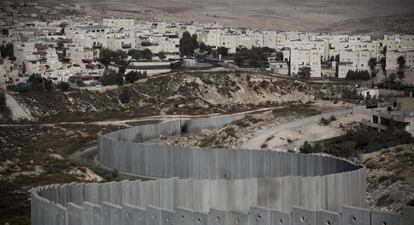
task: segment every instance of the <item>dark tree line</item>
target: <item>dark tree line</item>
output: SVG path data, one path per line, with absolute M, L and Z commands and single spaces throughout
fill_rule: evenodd
M 180 40 L 180 48 L 179 46 L 180 55 L 183 56 L 190 57 L 194 55 L 194 53 L 195 49 L 199 48 L 199 44 L 197 40 L 197 35 L 195 34 L 191 35 L 188 31 L 184 32 L 181 39 Z
M 14 53 L 13 44 L 9 43 L 5 45 L 2 44 L 0 47 L 1 57 L 4 58 L 8 57 L 10 59 L 14 59 Z
M 350 70 L 347 72 L 346 79 L 347 80 L 362 80 L 366 81 L 370 79 L 370 75 L 368 71 L 364 70 L 356 71 Z

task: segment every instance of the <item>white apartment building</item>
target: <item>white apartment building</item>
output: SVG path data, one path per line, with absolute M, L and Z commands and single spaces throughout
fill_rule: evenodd
M 325 61 L 326 60 L 328 59 L 329 46 L 327 41 L 325 40 L 312 40 L 314 41 L 298 39 L 296 40 L 290 40 L 286 42 L 286 47 L 288 47 L 292 49 L 313 49 L 318 50 L 321 56 L 321 60 Z
M 338 77 L 341 78 L 345 78 L 349 70 L 356 71 L 370 71 L 370 69 L 368 63 L 370 59 L 372 56 L 372 52 L 367 50 L 356 51 L 350 50 L 345 50 L 340 52 L 340 61 L 338 71 Z
M 102 25 L 114 29 L 134 30 L 135 28 L 135 21 L 134 19 L 116 18 L 105 18 L 107 19 L 103 19 Z
M 264 46 L 275 49 L 277 48 L 277 44 L 276 31 L 263 31 L 263 46 Z
M 400 56 L 404 57 L 406 61 L 406 67 L 413 68 L 414 68 L 414 50 L 407 51 L 391 50 L 387 50 L 386 57 L 386 70 L 389 71 L 397 71 L 399 66 L 397 60 Z
M 290 54 L 290 63 L 291 75 L 298 74 L 300 70 L 300 68 L 309 67 L 311 70 L 311 77 L 321 77 L 321 55 L 319 50 L 315 49 L 291 49 Z
M 396 50 L 401 51 L 401 52 L 414 50 L 414 35 L 402 35 L 394 34 L 392 35 L 384 35 L 383 45 L 387 47 L 387 50 Z
M 222 36 L 226 35 L 225 34 L 224 30 L 215 28 L 213 29 L 202 29 L 198 36 L 199 40 L 199 41 L 203 42 L 207 45 L 209 45 L 213 47 L 219 47 L 225 45 L 222 43 L 228 43 L 223 41 L 222 40 Z
M 110 32 L 110 27 L 99 25 L 74 25 L 76 26 L 71 26 L 66 28 L 65 31 L 66 36 L 70 38 L 80 34 L 81 35 L 85 35 L 85 37 L 87 37 L 86 35 L 92 36 L 94 35 L 99 36 L 103 34 L 106 34 Z

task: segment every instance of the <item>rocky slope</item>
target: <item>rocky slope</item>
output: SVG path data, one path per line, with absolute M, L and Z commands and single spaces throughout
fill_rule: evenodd
M 383 210 L 396 211 L 401 211 L 403 205 L 414 201 L 414 144 L 407 145 L 402 145 L 366 155 L 366 159 L 365 164 L 368 170 L 367 176 L 368 180 L 368 199 L 370 206 Z
M 103 91 L 79 90 L 70 91 L 65 93 L 58 90 L 51 92 L 31 92 L 14 96 L 17 102 L 29 110 L 31 115 L 41 122 L 82 121 L 129 118 L 151 115 L 166 114 L 188 114 L 227 113 L 248 110 L 264 107 L 281 105 L 292 102 L 307 102 L 322 98 L 335 96 L 341 93 L 342 86 L 318 84 L 311 84 L 302 82 L 266 77 L 261 75 L 232 72 L 211 72 L 209 73 L 174 73 L 164 76 L 149 79 L 145 82 L 126 86 L 122 88 L 110 88 Z M 131 100 L 126 104 L 121 103 L 119 99 L 121 92 L 126 90 Z

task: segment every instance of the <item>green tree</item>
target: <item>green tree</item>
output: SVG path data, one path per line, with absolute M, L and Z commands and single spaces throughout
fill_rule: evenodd
M 189 57 L 194 55 L 194 51 L 197 47 L 198 49 L 197 35 L 190 36 L 192 35 L 190 33 L 186 31 L 187 32 L 184 32 L 181 39 L 180 40 L 180 48 L 179 46 L 180 55 L 183 56 Z
M 301 79 L 305 79 L 305 80 L 310 78 L 311 76 L 311 68 L 309 67 L 304 67 L 300 68 L 298 73 L 297 76 L 297 77 Z
M 283 61 L 284 56 L 283 53 L 284 52 L 277 52 L 275 57 L 276 61 Z
M 386 59 L 387 58 L 383 57 L 381 58 L 379 63 L 381 64 L 381 68 L 384 74 L 386 75 Z
M 357 71 L 349 70 L 347 73 L 346 78 L 344 79 L 349 80 L 365 80 L 365 81 L 370 79 L 370 76 L 368 71 L 364 70 Z
M 3 28 L 1 31 L 1 34 L 4 36 L 8 36 L 9 34 L 9 30 L 7 28 Z
M 145 48 L 142 52 L 142 58 L 149 61 L 152 60 L 153 55 L 151 51 L 152 50 L 146 49 Z
M 100 52 L 100 54 L 98 60 L 100 62 L 107 68 L 110 63 L 113 62 L 118 65 L 122 65 L 125 66 L 129 64 L 129 63 L 126 59 L 128 56 L 129 55 L 122 50 L 113 51 L 109 49 L 105 48 L 102 48 Z
M 111 61 L 113 56 L 113 51 L 110 50 L 106 48 L 102 48 L 99 55 L 98 61 L 100 62 L 107 68 Z
M 159 51 L 158 56 L 160 60 L 165 60 L 166 58 L 166 56 L 164 52 L 160 52 Z
M 228 55 L 228 51 L 229 49 L 225 47 L 218 47 L 217 49 L 217 53 L 223 57 L 228 57 L 229 53 Z
M 43 91 L 44 89 L 43 79 L 40 74 L 33 74 L 28 78 L 27 82 L 30 86 L 31 91 L 32 90 L 39 91 Z
M 122 75 L 111 70 L 107 70 L 105 73 L 99 80 L 101 83 L 101 84 L 105 86 L 110 85 L 118 85 L 122 86 L 123 84 L 123 79 Z
M 4 115 L 8 115 L 10 114 L 10 110 L 8 106 L 7 105 L 6 96 L 4 92 L 0 92 L 0 113 Z
M 370 58 L 368 62 L 368 64 L 370 68 L 372 76 L 373 77 L 375 77 L 376 73 L 375 67 L 376 69 L 377 63 L 378 63 L 376 58 Z
M 120 103 L 126 104 L 130 102 L 131 98 L 131 94 L 128 88 L 122 88 L 122 89 L 119 95 L 119 100 L 122 102 Z
M 125 76 L 125 81 L 128 83 L 133 83 L 138 80 L 140 79 L 144 79 L 147 78 L 147 75 L 143 73 L 135 71 L 132 71 L 128 72 Z
M 207 45 L 203 42 L 202 41 L 199 45 L 199 48 L 201 52 L 205 52 L 206 54 L 211 55 L 213 51 L 211 46 Z
M 57 86 L 61 91 L 65 92 L 69 91 L 70 87 L 69 83 L 65 82 L 60 82 Z
M 1 57 L 4 58 L 8 57 L 10 58 L 14 58 L 14 51 L 13 44 L 9 43 L 5 45 L 2 44 L 0 47 Z
M 153 54 L 149 49 L 140 50 L 136 49 L 132 49 L 128 51 L 128 55 L 132 57 L 135 60 L 152 60 Z
M 406 61 L 404 56 L 401 56 L 397 58 L 397 61 L 399 69 L 404 69 L 406 64 Z
M 406 64 L 406 60 L 404 56 L 399 56 L 397 59 L 398 67 L 398 71 L 397 73 L 401 79 L 402 78 L 404 77 L 404 69 Z
M 311 144 L 306 141 L 305 141 L 301 147 L 300 148 L 300 152 L 306 154 L 312 153 L 313 152 L 313 148 Z

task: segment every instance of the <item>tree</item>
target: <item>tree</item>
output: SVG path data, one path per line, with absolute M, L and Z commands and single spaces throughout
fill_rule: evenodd
M 369 72 L 365 70 L 356 71 L 350 70 L 347 73 L 346 78 L 344 79 L 349 80 L 369 80 L 370 78 Z
M 194 55 L 194 51 L 197 47 L 198 49 L 197 35 L 194 34 L 192 37 L 188 31 L 184 32 L 181 39 L 180 40 L 180 48 L 179 46 L 180 55 L 188 57 Z
M 166 58 L 166 56 L 164 52 L 160 52 L 159 51 L 158 56 L 160 60 L 165 60 Z
M 122 50 L 113 51 L 109 49 L 105 48 L 102 48 L 100 52 L 100 54 L 98 60 L 100 62 L 107 68 L 110 63 L 113 62 L 118 65 L 127 66 L 129 63 L 126 59 L 128 55 L 127 53 L 126 53 Z
M 368 62 L 368 64 L 370 68 L 372 77 L 375 77 L 376 73 L 376 70 L 375 70 L 377 63 L 377 59 L 375 58 L 370 58 Z
M 136 49 L 132 49 L 128 51 L 128 55 L 132 57 L 135 60 L 152 60 L 153 54 L 149 49 L 140 50 Z
M 54 86 L 52 81 L 48 79 L 44 79 L 43 81 L 45 90 L 49 91 L 53 91 L 54 90 Z
M 9 43 L 5 45 L 2 44 L 0 47 L 1 57 L 4 58 L 8 57 L 10 58 L 14 58 L 14 51 L 13 44 Z
M 118 69 L 118 74 L 122 76 L 124 75 L 126 71 L 126 67 L 124 66 L 120 66 Z
M 65 82 L 60 82 L 57 86 L 61 91 L 66 92 L 70 89 L 70 87 L 69 83 Z
M 33 74 L 28 78 L 27 82 L 30 86 L 30 88 L 31 90 L 40 91 L 44 90 L 43 79 L 40 75 L 41 74 Z
M 203 42 L 202 41 L 199 45 L 200 52 L 204 52 L 209 55 L 212 54 L 212 47 L 208 45 L 207 45 Z
M 312 153 L 313 151 L 312 145 L 306 141 L 305 141 L 301 147 L 300 148 L 300 152 L 306 154 Z
M 277 52 L 275 58 L 276 61 L 283 61 L 284 56 L 283 53 L 284 52 Z
M 311 76 L 311 68 L 309 67 L 304 67 L 300 68 L 298 73 L 297 76 L 298 78 L 303 79 L 309 79 Z
M 147 75 L 143 73 L 135 71 L 132 71 L 128 72 L 125 76 L 125 81 L 128 83 L 133 83 L 138 80 L 140 79 L 144 79 L 147 78 Z
M 404 77 L 404 69 L 406 64 L 406 60 L 404 56 L 399 56 L 397 59 L 398 67 L 398 71 L 397 73 L 401 79 L 402 78 Z
M 381 64 L 381 68 L 384 74 L 386 75 L 386 59 L 387 58 L 383 57 L 381 58 L 379 63 Z
M 0 113 L 4 115 L 8 115 L 10 114 L 10 110 L 8 106 L 7 105 L 6 96 L 4 92 L 0 92 Z
M 131 99 L 131 95 L 129 89 L 127 88 L 122 88 L 122 89 L 119 95 L 119 99 L 121 102 L 121 103 L 125 104 L 129 103 Z
M 122 75 L 111 70 L 109 70 L 105 72 L 105 74 L 98 80 L 102 83 L 101 84 L 105 86 L 110 85 L 123 85 L 123 79 Z
M 151 51 L 152 50 L 146 49 L 144 49 L 142 53 L 142 58 L 149 61 L 152 60 L 153 55 Z
M 98 61 L 100 62 L 107 68 L 111 61 L 113 55 L 113 51 L 110 50 L 106 48 L 102 48 L 100 52 Z
M 7 28 L 3 28 L 1 31 L 1 34 L 4 36 L 8 36 L 9 34 L 9 30 Z
M 223 57 L 227 57 L 228 55 L 228 51 L 229 49 L 225 47 L 218 47 L 217 50 L 218 55 L 221 55 Z

